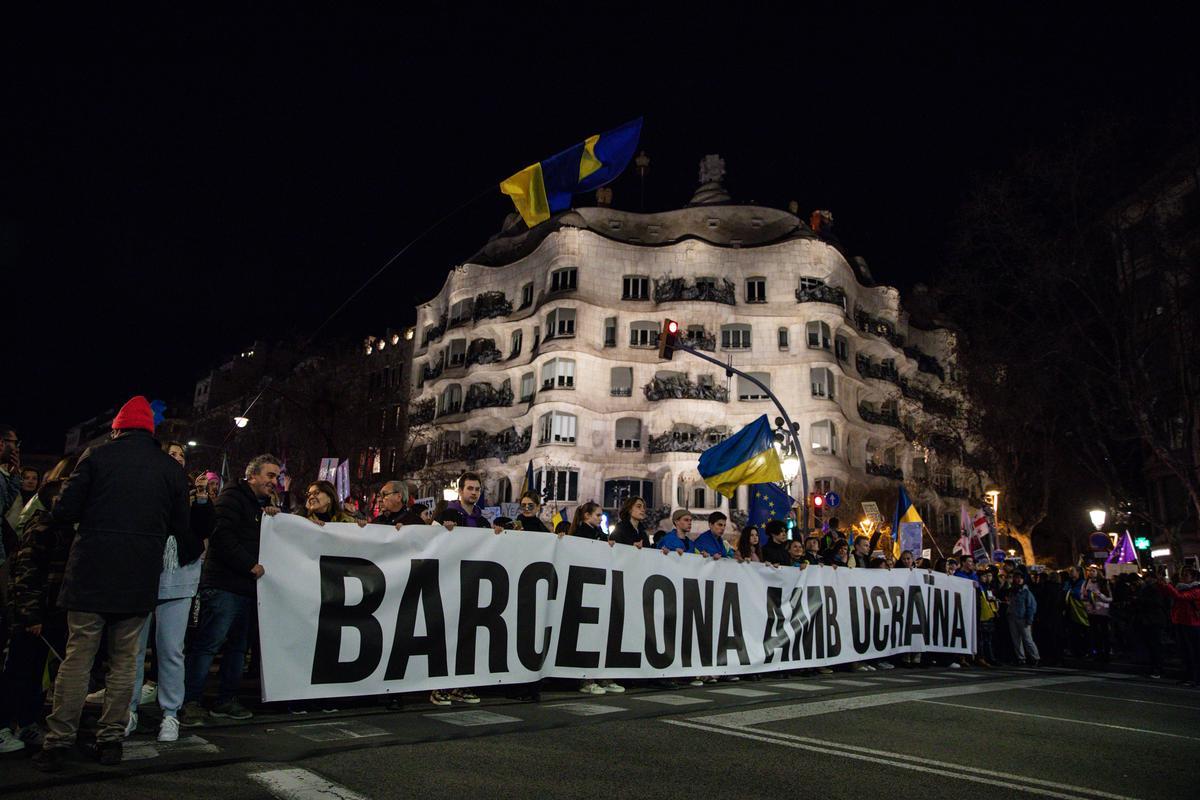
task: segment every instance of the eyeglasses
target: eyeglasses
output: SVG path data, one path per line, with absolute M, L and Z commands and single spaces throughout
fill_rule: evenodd
M 523 509 L 532 509 L 536 507 L 536 504 L 532 503 L 523 503 L 519 505 Z
M 321 496 L 324 493 L 316 489 L 316 491 L 311 491 L 306 493 L 306 498 L 316 498 Z

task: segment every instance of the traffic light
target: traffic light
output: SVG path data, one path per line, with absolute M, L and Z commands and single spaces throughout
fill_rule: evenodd
M 820 520 L 822 516 L 825 504 L 825 499 L 823 495 L 819 493 L 814 493 L 812 496 L 813 514 L 814 520 Z
M 672 360 L 674 352 L 679 342 L 679 326 L 676 321 L 668 319 L 664 321 L 663 327 L 659 339 L 659 357 L 668 361 Z

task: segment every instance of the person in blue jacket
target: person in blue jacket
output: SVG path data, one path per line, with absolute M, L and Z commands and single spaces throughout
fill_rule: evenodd
M 720 558 L 730 554 L 723 537 L 727 522 L 727 516 L 721 512 L 717 511 L 710 514 L 708 518 L 708 530 L 700 533 L 693 538 L 691 542 L 693 552 L 697 552 L 706 557 Z
M 680 555 L 693 552 L 693 544 L 690 537 L 692 514 L 687 509 L 677 509 L 672 516 L 673 530 L 666 532 L 660 539 L 657 544 L 664 554 L 674 551 Z

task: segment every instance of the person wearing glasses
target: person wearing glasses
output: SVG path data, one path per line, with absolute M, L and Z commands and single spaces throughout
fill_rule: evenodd
M 380 504 L 380 513 L 372 519 L 372 523 L 398 526 L 403 524 L 402 517 L 406 515 L 407 493 L 406 488 L 402 482 L 393 480 L 384 484 L 379 493 L 378 497 Z
M 305 518 L 321 527 L 328 522 L 344 523 L 348 522 L 355 523 L 362 527 L 366 525 L 368 521 L 358 519 L 344 509 L 337 499 L 337 491 L 329 481 L 316 481 L 308 486 L 305 496 Z
M 526 492 L 519 498 L 519 513 L 514 522 L 514 530 L 540 532 L 551 532 L 538 516 L 541 509 L 538 497 L 532 492 Z

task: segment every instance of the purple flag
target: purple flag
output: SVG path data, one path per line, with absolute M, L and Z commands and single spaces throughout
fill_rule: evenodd
M 1127 530 L 1108 556 L 1106 563 L 1113 564 L 1137 563 L 1138 561 L 1135 548 L 1131 536 Z

